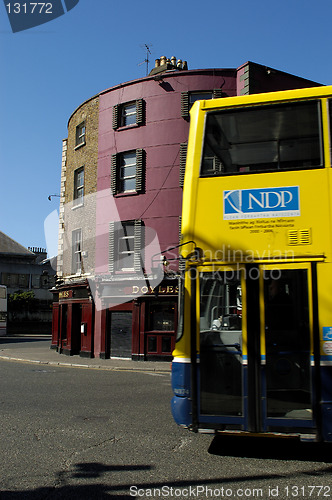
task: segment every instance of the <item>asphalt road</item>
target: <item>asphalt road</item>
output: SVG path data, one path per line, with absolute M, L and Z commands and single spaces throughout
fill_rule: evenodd
M 173 423 L 169 408 L 171 393 L 169 373 L 110 372 L 102 370 L 66 367 L 54 367 L 0 360 L 0 376 L 1 384 L 0 407 L 1 428 L 0 451 L 1 474 L 0 481 L 0 499 L 36 499 L 40 500 L 67 499 L 150 498 L 231 498 L 235 499 L 244 498 L 332 498 L 332 447 L 312 444 L 298 444 L 283 440 L 250 440 L 242 438 L 214 439 L 209 435 L 196 435 L 179 428 Z

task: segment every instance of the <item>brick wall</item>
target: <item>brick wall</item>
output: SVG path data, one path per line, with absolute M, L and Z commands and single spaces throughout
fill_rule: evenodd
M 66 161 L 62 168 L 61 191 L 63 205 L 60 209 L 60 219 L 59 241 L 61 240 L 63 251 L 61 276 L 67 276 L 72 274 L 72 232 L 77 229 L 82 229 L 82 253 L 83 265 L 82 274 L 94 274 L 95 248 L 95 196 L 97 184 L 98 138 L 99 106 L 99 97 L 97 96 L 82 104 L 71 116 L 68 125 L 68 138 L 66 142 Z M 77 206 L 74 202 L 74 186 L 75 170 L 84 167 L 84 203 Z M 78 126 L 85 122 L 85 143 L 76 146 L 76 131 Z

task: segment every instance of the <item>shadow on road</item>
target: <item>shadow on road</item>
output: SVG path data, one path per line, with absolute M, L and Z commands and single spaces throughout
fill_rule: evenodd
M 215 436 L 209 448 L 209 453 L 215 455 L 265 459 L 307 461 L 332 463 L 332 452 L 331 444 L 327 443 L 302 442 L 298 439 L 286 438 L 273 438 L 242 436 L 223 436 L 219 435 Z
M 57 473 L 57 478 L 53 486 L 32 489 L 12 491 L 2 491 L 0 495 L 1 500 L 104 500 L 112 498 L 130 499 L 135 496 L 140 498 L 173 496 L 180 498 L 183 491 L 186 498 L 191 495 L 199 497 L 198 492 L 206 489 L 210 491 L 217 486 L 221 492 L 222 486 L 235 489 L 244 482 L 250 486 L 261 480 L 274 480 L 293 477 L 293 472 L 282 474 L 260 473 L 256 475 L 243 475 L 228 477 L 223 476 L 208 478 L 197 478 L 189 480 L 178 480 L 167 482 L 152 481 L 148 482 L 143 480 L 118 482 L 114 481 L 110 478 L 102 478 L 105 473 L 120 472 L 126 473 L 152 471 L 155 467 L 151 465 L 108 465 L 97 463 L 79 463 L 74 465 L 74 470 Z M 309 475 L 330 476 L 332 467 L 326 467 L 318 470 L 310 470 Z M 67 484 L 73 479 L 81 479 L 81 484 Z M 90 482 L 96 479 L 100 478 L 102 482 Z M 255 457 L 260 454 L 250 454 Z M 234 451 L 234 437 L 232 442 Z
M 138 472 L 151 470 L 153 467 L 149 465 L 108 465 L 96 462 L 92 463 L 79 463 L 74 465 L 74 470 L 61 472 L 57 474 L 56 486 L 44 487 L 34 489 L 17 491 L 1 491 L 0 496 L 0 500 L 77 500 L 100 500 L 113 498 L 122 499 L 133 498 L 130 495 L 130 485 L 123 484 L 119 485 L 105 484 L 89 484 L 86 480 L 90 479 L 101 478 L 105 473 L 120 472 Z M 73 478 L 82 480 L 82 484 L 76 484 L 72 485 L 66 484 Z M 119 492 L 113 495 L 112 492 Z

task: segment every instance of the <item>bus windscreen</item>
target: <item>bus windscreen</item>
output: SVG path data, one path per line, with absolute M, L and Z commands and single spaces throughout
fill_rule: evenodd
M 206 177 L 222 175 L 300 169 L 323 167 L 323 152 L 321 134 L 320 105 L 316 100 L 307 101 L 246 107 L 239 109 L 235 108 L 207 113 L 203 156 L 200 175 Z

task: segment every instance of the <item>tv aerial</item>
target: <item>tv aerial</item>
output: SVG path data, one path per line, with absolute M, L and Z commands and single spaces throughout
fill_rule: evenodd
M 149 70 L 149 64 L 150 60 L 149 59 L 149 55 L 151 55 L 151 53 L 150 49 L 152 46 L 152 44 L 145 44 L 140 46 L 146 50 L 146 56 L 145 60 L 138 64 L 138 66 L 140 66 L 144 64 L 146 64 L 146 76 L 148 76 Z

